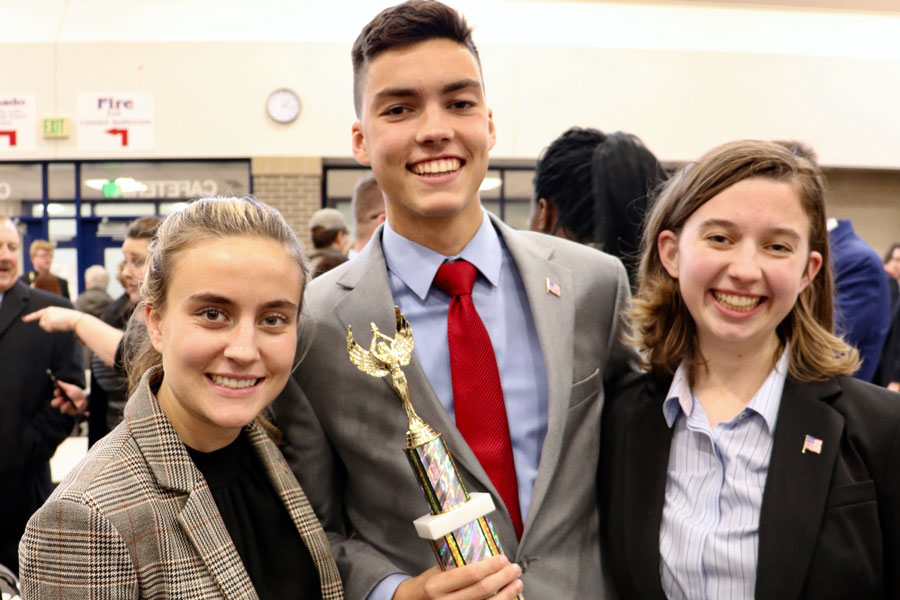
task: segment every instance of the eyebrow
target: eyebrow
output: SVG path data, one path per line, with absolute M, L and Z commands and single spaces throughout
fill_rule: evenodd
M 403 87 L 390 87 L 377 92 L 375 95 L 376 100 L 387 98 L 408 97 L 413 97 L 421 94 L 419 88 Z M 466 78 L 446 84 L 441 89 L 441 94 L 444 95 L 465 89 L 471 88 L 480 89 L 481 85 L 477 80 Z
M 725 219 L 709 219 L 700 223 L 700 227 L 704 229 L 714 227 L 735 228 L 736 226 L 733 222 Z M 775 227 L 768 230 L 770 234 L 787 236 L 788 237 L 795 240 L 800 240 L 801 236 L 795 229 L 783 227 Z
M 228 306 L 232 306 L 236 303 L 227 297 L 209 293 L 202 293 L 189 296 L 189 302 L 206 303 Z M 274 300 L 269 302 L 264 303 L 260 308 L 267 309 L 272 309 L 295 310 L 299 309 L 297 303 L 287 300 Z

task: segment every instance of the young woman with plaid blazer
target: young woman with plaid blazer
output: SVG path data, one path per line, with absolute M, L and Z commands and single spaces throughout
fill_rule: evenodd
M 305 261 L 294 233 L 276 210 L 252 199 L 198 199 L 163 222 L 154 240 L 142 290 L 147 335 L 132 362 L 133 391 L 125 410 L 125 420 L 93 448 L 30 521 L 20 546 L 20 575 L 24 597 L 97 598 L 343 598 L 342 586 L 327 538 L 300 487 L 272 438 L 278 432 L 259 415 L 287 383 L 295 352 L 302 293 L 306 277 Z

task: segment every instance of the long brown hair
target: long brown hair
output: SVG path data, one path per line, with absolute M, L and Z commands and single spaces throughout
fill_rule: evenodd
M 660 233 L 669 229 L 678 236 L 689 217 L 704 204 L 726 189 L 745 179 L 761 178 L 790 183 L 795 189 L 810 223 L 809 250 L 819 252 L 824 260 L 819 273 L 801 293 L 790 312 L 776 329 L 781 349 L 790 342 L 789 374 L 799 381 L 821 380 L 839 374 L 851 374 L 859 368 L 859 352 L 833 334 L 833 287 L 825 213 L 825 179 L 815 163 L 778 143 L 752 140 L 743 140 L 722 145 L 709 151 L 697 161 L 684 167 L 665 184 L 648 216 L 644 230 L 638 289 L 628 316 L 631 327 L 630 339 L 641 349 L 645 364 L 652 372 L 673 374 L 682 359 L 694 360 L 697 356 L 695 324 L 682 299 L 678 283 L 664 268 L 660 259 L 657 242 Z

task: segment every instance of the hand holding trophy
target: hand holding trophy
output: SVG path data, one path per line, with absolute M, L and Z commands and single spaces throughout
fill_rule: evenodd
M 430 541 L 439 565 L 443 570 L 468 564 L 503 553 L 500 544 L 486 515 L 495 509 L 491 495 L 484 493 L 469 493 L 463 483 L 443 436 L 435 431 L 417 415 L 410 401 L 407 381 L 401 367 L 409 364 L 413 348 L 413 332 L 399 308 L 395 306 L 396 322 L 396 334 L 393 339 L 381 333 L 375 323 L 370 323 L 373 336 L 368 351 L 359 345 L 353 337 L 352 328 L 348 326 L 347 349 L 351 362 L 364 372 L 374 377 L 390 376 L 392 386 L 399 396 L 408 419 L 405 452 L 432 513 L 415 520 L 414 525 L 419 536 Z

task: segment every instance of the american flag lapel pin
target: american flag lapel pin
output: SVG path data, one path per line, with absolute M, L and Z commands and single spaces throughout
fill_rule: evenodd
M 807 434 L 804 440 L 802 452 L 804 454 L 808 451 L 817 454 L 821 454 L 823 440 Z
M 561 297 L 561 290 L 560 285 L 556 282 L 547 277 L 546 280 L 546 287 L 547 293 L 550 293 L 558 297 Z

